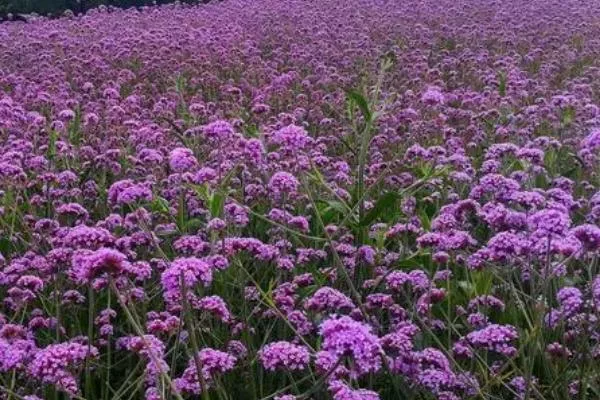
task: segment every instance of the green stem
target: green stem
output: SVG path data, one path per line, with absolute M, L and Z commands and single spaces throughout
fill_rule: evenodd
M 197 341 L 195 327 L 187 299 L 187 287 L 184 280 L 183 271 L 180 278 L 180 285 L 182 296 L 183 312 L 189 332 L 189 337 L 192 345 L 193 357 L 195 363 L 197 376 L 199 380 L 202 400 L 210 400 L 207 386 L 202 373 L 202 368 L 201 361 L 199 357 L 199 346 Z
M 88 355 L 91 351 L 91 347 L 93 342 L 94 328 L 94 300 L 94 290 L 92 287 L 91 282 L 88 286 L 88 333 L 87 331 L 88 339 Z M 90 357 L 86 357 L 85 366 L 85 384 L 86 396 L 91 399 L 92 397 L 92 381 L 90 363 Z
M 136 333 L 144 343 L 146 347 L 150 348 L 150 346 L 146 343 L 144 331 L 134 317 L 125 303 L 121 297 L 114 281 L 112 277 L 110 277 L 110 286 L 116 297 L 122 310 L 123 310 L 130 324 L 133 328 Z M 168 374 L 165 373 L 161 368 L 159 372 L 160 374 L 167 383 L 173 392 L 175 397 L 179 400 L 183 400 L 182 396 L 180 395 Z M 148 353 L 153 362 L 158 366 L 160 363 L 153 351 Z
M 110 381 L 111 361 L 112 363 L 111 356 L 111 339 L 110 334 L 107 341 L 107 367 L 106 371 L 105 384 L 103 388 L 103 400 L 109 400 L 108 396 L 110 391 Z M 111 292 L 109 291 L 107 295 L 108 296 L 107 303 L 107 308 L 111 308 Z

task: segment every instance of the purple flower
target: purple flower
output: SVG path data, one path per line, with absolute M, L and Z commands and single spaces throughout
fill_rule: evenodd
M 320 334 L 323 339 L 321 347 L 322 352 L 328 352 L 337 359 L 347 355 L 352 357 L 353 361 L 353 371 L 358 377 L 370 372 L 377 372 L 381 367 L 381 363 L 382 349 L 378 338 L 373 334 L 370 326 L 354 320 L 349 317 L 345 316 L 339 318 L 335 317 L 325 320 L 320 327 Z
M 216 171 L 212 168 L 208 167 L 203 167 L 198 170 L 195 174 L 193 179 L 194 183 L 198 184 L 211 183 L 215 183 L 216 179 L 218 175 Z
M 205 137 L 212 140 L 221 140 L 219 141 L 227 140 L 231 140 L 234 135 L 234 131 L 233 127 L 229 122 L 221 120 L 211 122 L 211 123 L 203 127 L 202 131 Z
M 380 400 L 379 395 L 375 392 L 369 390 L 363 389 L 354 389 L 349 386 L 341 381 L 334 380 L 329 383 L 328 389 L 332 394 L 334 400 Z
M 41 350 L 34 355 L 32 360 L 27 369 L 28 373 L 33 377 L 40 380 L 44 383 L 54 385 L 57 389 L 65 392 L 69 394 L 77 394 L 79 391 L 76 376 L 70 371 L 74 368 L 77 368 L 87 357 L 96 357 L 99 351 L 93 346 L 88 346 L 73 342 L 67 342 L 58 344 L 51 345 Z
M 83 283 L 89 282 L 93 279 L 104 274 L 114 275 L 117 276 L 130 268 L 130 264 L 124 254 L 116 250 L 104 248 L 94 251 L 79 251 L 74 254 L 72 261 L 72 267 L 69 273 L 76 282 Z
M 294 125 L 289 125 L 278 130 L 273 133 L 270 140 L 274 143 L 289 149 L 292 150 L 299 150 L 303 149 L 312 142 L 312 140 L 306 131 L 301 127 Z
M 418 372 L 415 379 L 417 383 L 433 393 L 439 393 L 446 389 L 452 388 L 455 384 L 456 377 L 452 372 L 447 370 L 431 369 L 425 369 Z
M 432 105 L 443 104 L 445 99 L 444 95 L 439 87 L 434 86 L 430 86 L 423 94 L 421 98 L 422 102 L 428 105 Z
M 179 147 L 172 150 L 169 155 L 169 167 L 175 172 L 179 173 L 188 171 L 196 167 L 198 163 L 192 151 L 188 148 L 183 148 Z
M 583 296 L 580 290 L 574 287 L 562 287 L 558 292 L 556 296 L 563 316 L 567 318 L 572 316 L 578 312 L 583 304 Z
M 600 311 L 600 275 L 596 275 L 592 282 L 591 287 L 592 296 L 592 300 L 596 309 Z
M 528 223 L 529 229 L 537 235 L 541 235 L 545 236 L 555 234 L 561 235 L 565 233 L 571 224 L 571 220 L 569 216 L 563 212 L 553 209 L 545 209 L 535 213 L 528 218 Z
M 15 335 L 12 337 L 6 337 L 0 338 L 0 371 L 4 373 L 14 369 L 25 369 L 31 358 L 38 350 L 33 340 L 22 335 Z M 24 328 L 16 328 L 20 331 L 25 332 Z
M 600 249 L 600 229 L 597 225 L 586 224 L 584 225 L 578 226 L 572 229 L 571 232 L 583 245 L 586 250 L 591 251 L 595 251 Z
M 466 339 L 472 347 L 492 351 L 511 357 L 516 354 L 517 350 L 511 343 L 518 338 L 518 334 L 515 328 L 509 325 L 491 324 L 483 328 L 472 332 L 467 335 Z
M 307 367 L 310 359 L 310 354 L 308 350 L 305 346 L 297 345 L 284 341 L 278 341 L 280 342 L 269 343 L 260 350 L 258 354 L 260 360 L 265 369 L 273 371 L 279 368 L 292 371 L 295 370 L 302 370 Z
M 206 348 L 199 351 L 197 355 L 203 379 L 207 386 L 210 387 L 212 384 L 216 375 L 226 373 L 234 368 L 236 361 L 235 357 L 227 353 L 210 348 Z M 176 388 L 181 392 L 199 395 L 204 390 L 208 388 L 202 388 L 196 367 L 196 360 L 192 358 L 189 362 L 187 367 L 180 378 L 175 379 L 173 382 Z
M 274 196 L 278 198 L 282 195 L 293 195 L 297 193 L 298 188 L 300 184 L 298 180 L 292 175 L 286 172 L 276 172 L 271 178 L 268 184 L 269 189 Z
M 349 311 L 355 307 L 355 305 L 349 297 L 337 290 L 329 287 L 322 287 L 316 291 L 313 295 L 304 302 L 304 307 L 308 310 L 317 312 L 330 311 L 336 311 L 338 312 Z
M 163 295 L 166 302 L 173 306 L 179 304 L 182 292 L 181 283 L 184 284 L 188 291 L 196 285 L 201 284 L 207 287 L 211 283 L 213 278 L 212 269 L 209 264 L 202 260 L 197 258 L 192 257 L 190 258 L 176 258 L 165 271 L 161 274 L 161 282 L 163 290 Z
M 212 314 L 221 321 L 226 323 L 230 321 L 231 315 L 227 306 L 227 303 L 219 296 L 213 295 L 215 296 L 207 296 L 200 299 L 194 306 L 199 309 L 208 312 Z
M 62 241 L 65 245 L 74 248 L 83 248 L 92 249 L 114 244 L 115 239 L 109 231 L 103 228 L 94 228 L 83 225 L 79 225 L 69 230 Z
M 165 344 L 154 335 L 145 335 L 142 337 L 138 336 L 124 337 L 119 338 L 117 342 L 117 346 L 121 347 L 133 352 L 141 355 L 146 362 L 146 368 L 145 372 L 146 376 L 146 383 L 151 386 L 157 385 L 158 380 L 161 374 L 165 374 L 169 372 L 169 367 L 167 363 L 164 359 L 165 355 Z
M 590 151 L 594 151 L 600 148 L 600 129 L 595 129 L 582 140 L 580 146 Z

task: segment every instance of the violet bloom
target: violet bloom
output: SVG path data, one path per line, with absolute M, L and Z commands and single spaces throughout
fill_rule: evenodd
M 94 251 L 79 251 L 74 254 L 72 261 L 72 267 L 68 274 L 77 282 L 82 283 L 90 282 L 91 280 L 104 274 L 117 276 L 130 268 L 130 264 L 124 254 L 116 250 L 104 248 Z
M 165 344 L 154 335 L 145 335 L 142 337 L 138 336 L 124 337 L 118 338 L 117 345 L 128 350 L 141 355 L 146 363 L 145 376 L 146 374 L 146 383 L 150 386 L 155 386 L 158 384 L 160 375 L 165 374 L 169 372 L 169 367 L 167 363 L 164 359 L 165 355 Z
M 598 226 L 590 224 L 584 224 L 576 227 L 572 229 L 571 233 L 581 242 L 586 250 L 591 251 L 596 251 L 600 249 L 600 229 Z
M 227 353 L 210 348 L 206 348 L 199 351 L 197 355 L 201 370 L 202 376 L 204 381 L 208 387 L 212 385 L 216 376 L 227 372 L 234 368 L 236 361 L 235 357 Z M 208 388 L 202 388 L 196 367 L 196 360 L 192 358 L 189 362 L 187 367 L 180 378 L 174 379 L 173 382 L 178 391 L 185 393 L 189 393 L 197 395 Z
M 235 133 L 232 125 L 227 121 L 222 120 L 218 120 L 204 126 L 202 130 L 204 137 L 210 140 L 223 141 L 232 139 Z
M 474 348 L 478 348 L 496 352 L 509 357 L 515 356 L 517 350 L 511 343 L 518 338 L 518 334 L 515 328 L 509 325 L 490 324 L 483 328 L 472 332 L 467 335 L 466 339 Z
M 297 193 L 298 188 L 300 184 L 298 180 L 292 174 L 285 172 L 276 172 L 271 178 L 268 184 L 268 186 L 272 194 L 277 198 L 283 195 L 293 195 Z
M 191 149 L 179 147 L 172 150 L 169 155 L 169 167 L 175 172 L 182 173 L 190 170 L 197 166 L 198 163 Z
M 320 334 L 323 340 L 318 358 L 323 357 L 322 353 L 328 353 L 338 359 L 344 356 L 351 356 L 353 361 L 353 373 L 357 376 L 361 376 L 370 372 L 377 372 L 381 367 L 381 357 L 383 353 L 379 340 L 372 332 L 372 328 L 368 325 L 354 320 L 349 317 L 345 316 L 339 318 L 335 317 L 325 320 L 320 327 Z
M 276 144 L 280 145 L 290 150 L 299 150 L 303 149 L 312 142 L 312 140 L 304 128 L 294 125 L 289 125 L 278 130 L 273 133 L 271 137 L 271 141 Z
M 149 203 L 153 197 L 151 189 L 149 187 L 142 185 L 133 185 L 122 190 L 118 195 L 116 200 L 118 204 L 125 205 L 130 205 L 135 203 L 144 201 Z
M 558 292 L 556 296 L 559 304 L 562 315 L 566 318 L 568 318 L 572 316 L 578 312 L 584 303 L 582 294 L 580 290 L 574 287 L 562 287 Z
M 535 213 L 528 218 L 529 229 L 535 234 L 533 235 L 548 236 L 554 234 L 560 235 L 565 233 L 571 224 L 571 219 L 566 213 L 553 209 L 545 209 Z
M 379 395 L 375 392 L 370 390 L 362 389 L 354 389 L 348 385 L 341 381 L 334 380 L 329 383 L 328 390 L 332 395 L 334 400 L 380 400 Z
M 214 315 L 218 319 L 225 323 L 229 322 L 231 318 L 231 315 L 226 303 L 220 296 L 212 295 L 214 296 L 207 296 L 200 299 L 194 307 Z
M 25 369 L 31 358 L 38 350 L 35 344 L 34 340 L 26 337 L 24 327 L 16 328 L 23 333 L 8 337 L 0 338 L 0 372 L 7 372 L 16 369 Z
M 98 248 L 113 244 L 115 240 L 114 236 L 107 230 L 103 228 L 96 228 L 83 225 L 79 225 L 70 229 L 62 241 L 63 241 L 66 246 L 74 248 L 84 248 L 91 249 Z
M 304 307 L 308 310 L 316 312 L 331 311 L 339 312 L 348 311 L 356 307 L 349 297 L 337 290 L 329 287 L 322 287 L 316 291 L 313 295 L 304 302 Z
M 423 94 L 421 99 L 424 104 L 431 105 L 443 104 L 445 99 L 444 95 L 439 87 L 434 86 L 430 86 Z
M 291 371 L 298 370 L 304 370 L 308 365 L 310 358 L 309 350 L 305 346 L 292 344 L 292 343 L 284 341 L 280 341 L 278 342 L 270 343 L 265 346 L 259 351 L 258 356 L 265 369 L 273 371 L 276 369 L 282 369 Z
M 591 285 L 592 299 L 594 305 L 597 310 L 600 310 L 600 275 L 596 275 L 596 276 L 593 280 Z
M 98 350 L 93 346 L 84 345 L 73 342 L 67 342 L 58 344 L 51 345 L 37 352 L 28 366 L 28 372 L 32 377 L 40 380 L 44 383 L 54 385 L 57 389 L 73 395 L 78 393 L 79 389 L 76 377 L 71 371 L 81 366 L 85 358 L 98 356 Z
M 586 149 L 590 151 L 596 151 L 599 147 L 600 149 L 600 129 L 595 129 L 589 134 L 581 141 L 581 147 Z
M 197 284 L 201 284 L 207 287 L 213 280 L 212 269 L 208 263 L 198 258 L 191 257 L 189 258 L 176 258 L 165 271 L 161 274 L 161 282 L 163 290 L 163 295 L 166 302 L 173 306 L 178 304 L 181 300 L 182 289 L 181 284 L 182 282 L 188 290 Z

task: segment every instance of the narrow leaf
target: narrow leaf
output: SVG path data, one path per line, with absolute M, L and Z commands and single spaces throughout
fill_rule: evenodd
M 358 92 L 353 90 L 349 90 L 345 93 L 349 99 L 356 104 L 361 111 L 366 121 L 372 121 L 372 114 L 368 103 L 364 96 Z
M 368 226 L 376 219 L 382 215 L 392 210 L 400 196 L 398 193 L 392 192 L 387 192 L 378 199 L 375 204 L 373 208 L 366 214 L 364 218 L 360 221 L 359 226 Z

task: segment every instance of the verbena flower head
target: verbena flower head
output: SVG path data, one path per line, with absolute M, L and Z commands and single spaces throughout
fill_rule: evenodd
M 57 389 L 73 395 L 79 393 L 79 388 L 76 376 L 71 371 L 75 368 L 80 367 L 87 357 L 95 357 L 99 354 L 97 348 L 73 342 L 67 342 L 48 346 L 41 350 L 34 355 L 32 360 L 27 369 L 28 373 L 34 378 L 46 384 L 54 385 Z
M 226 373 L 234 368 L 236 361 L 235 357 L 222 351 L 210 348 L 204 348 L 198 352 L 196 356 L 201 367 L 201 371 L 204 381 L 209 387 L 213 384 L 214 380 L 217 375 Z M 177 390 L 184 393 L 188 393 L 197 395 L 209 388 L 202 388 L 196 367 L 196 360 L 191 359 L 181 377 L 174 380 L 174 384 Z
M 514 327 L 507 325 L 491 324 L 483 328 L 469 333 L 466 337 L 467 341 L 475 348 L 489 350 L 510 357 L 514 356 L 517 351 L 512 342 L 518 338 L 518 333 Z
M 305 346 L 292 344 L 292 343 L 284 341 L 278 341 L 280 342 L 269 343 L 260 350 L 259 355 L 260 360 L 265 369 L 269 370 L 282 369 L 291 371 L 296 370 L 302 370 L 307 367 L 310 359 L 310 355 L 309 351 Z
M 337 290 L 329 287 L 323 287 L 319 289 L 310 297 L 304 302 L 304 307 L 308 310 L 318 312 L 328 311 L 333 312 L 343 312 L 344 310 L 349 311 L 356 307 L 350 298 Z
M 371 327 L 365 324 L 354 320 L 349 317 L 346 316 L 342 317 L 333 317 L 326 320 L 320 325 L 319 332 L 323 339 L 321 350 L 330 354 L 337 358 L 348 356 L 352 358 L 355 369 L 355 373 L 360 376 L 370 372 L 377 372 L 381 367 L 382 363 L 381 359 L 382 351 L 378 338 L 372 332 Z
M 116 250 L 104 248 L 94 251 L 80 251 L 75 253 L 72 260 L 72 266 L 70 274 L 76 282 L 89 282 L 95 278 L 106 274 L 109 275 L 118 276 L 129 268 L 130 264 L 124 254 Z
M 169 167 L 175 172 L 179 173 L 188 171 L 197 166 L 198 163 L 194 155 L 192 150 L 188 148 L 183 148 L 179 147 L 172 150 L 169 155 Z
M 274 174 L 269 181 L 268 186 L 271 192 L 276 199 L 283 195 L 293 195 L 297 193 L 300 184 L 296 177 L 289 173 L 280 171 Z
M 208 286 L 212 282 L 213 276 L 213 271 L 209 264 L 199 258 L 192 257 L 188 258 L 178 258 L 171 262 L 169 266 L 161 275 L 161 282 L 163 290 L 163 295 L 166 302 L 172 305 L 177 304 L 182 300 L 182 292 L 184 288 L 188 293 L 197 284 Z

